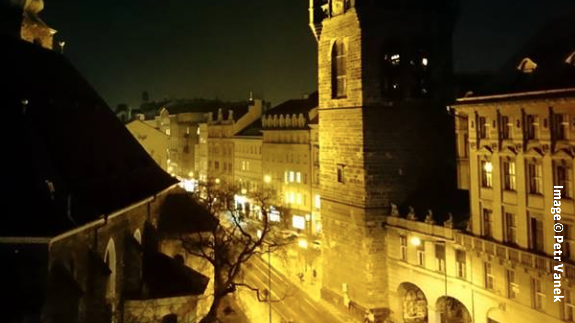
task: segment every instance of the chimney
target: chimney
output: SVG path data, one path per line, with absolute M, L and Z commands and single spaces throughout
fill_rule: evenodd
M 8 35 L 19 38 L 21 37 L 21 29 L 23 20 L 24 0 L 0 0 L 0 34 Z

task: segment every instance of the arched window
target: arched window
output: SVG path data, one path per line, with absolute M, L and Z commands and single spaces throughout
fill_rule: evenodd
M 347 93 L 347 52 L 346 47 L 343 41 L 336 41 L 333 46 L 332 51 L 331 59 L 332 65 L 332 98 L 342 98 L 346 97 Z
M 116 285 L 116 273 L 117 269 L 116 264 L 116 253 L 114 240 L 110 239 L 106 248 L 104 260 L 111 272 L 108 279 L 106 290 L 106 297 L 109 301 L 115 299 Z

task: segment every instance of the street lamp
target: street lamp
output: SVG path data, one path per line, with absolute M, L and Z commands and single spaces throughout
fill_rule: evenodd
M 264 182 L 267 184 L 271 183 L 272 179 L 270 175 L 265 175 L 264 178 Z
M 417 247 L 421 245 L 421 239 L 419 237 L 415 236 L 413 236 L 410 240 L 410 241 L 412 245 Z

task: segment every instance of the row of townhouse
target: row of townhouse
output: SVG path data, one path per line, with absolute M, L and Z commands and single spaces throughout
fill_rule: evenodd
M 171 174 L 181 179 L 191 191 L 198 182 L 212 181 L 218 185 L 234 185 L 239 189 L 235 200 L 248 216 L 256 217 L 260 214 L 259 206 L 249 196 L 269 188 L 273 190 L 274 198 L 271 202 L 271 216 L 274 221 L 283 222 L 290 228 L 315 235 L 321 231 L 319 181 L 319 147 L 317 101 L 317 93 L 299 99 L 289 100 L 272 108 L 264 101 L 250 98 L 247 103 L 226 105 L 202 104 L 167 103 L 153 120 L 135 120 L 127 124 L 128 129 L 152 157 Z

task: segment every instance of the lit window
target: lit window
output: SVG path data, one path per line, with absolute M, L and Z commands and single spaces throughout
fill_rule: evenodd
M 516 175 L 515 162 L 513 161 L 504 161 L 503 163 L 504 185 L 504 189 L 507 191 L 515 191 L 516 189 Z
M 296 174 L 296 181 L 297 183 L 301 183 L 301 174 L 302 173 L 298 172 Z
M 492 263 L 485 262 L 484 266 L 485 278 L 485 288 L 489 290 L 493 290 L 494 288 L 494 283 L 495 277 L 493 273 Z
M 400 64 L 400 55 L 398 54 L 393 54 L 390 59 L 391 63 L 391 64 L 396 66 Z
M 298 205 L 302 205 L 302 195 L 301 193 L 297 193 L 297 203 Z
M 289 174 L 289 182 L 294 182 L 294 176 L 295 178 L 294 174 L 295 175 L 293 171 L 290 171 Z
M 289 200 L 291 204 L 294 204 L 295 202 L 295 194 L 294 192 L 290 192 L 290 200 Z
M 170 136 L 171 132 L 170 133 L 170 129 L 166 129 L 165 131 L 166 135 Z
M 493 164 L 489 161 L 484 160 L 482 161 L 481 162 L 481 173 L 482 187 L 489 188 L 493 187 L 492 186 Z
M 241 170 L 244 171 L 246 170 L 246 162 L 244 161 L 242 161 L 241 166 Z
M 542 286 L 541 284 L 541 280 L 534 278 L 532 278 L 532 302 L 533 308 L 540 310 L 543 310 L 544 306 L 545 295 L 543 292 Z
M 428 66 L 428 59 L 424 57 L 421 62 L 423 66 Z
M 507 283 L 508 297 L 511 299 L 515 299 L 518 297 L 519 291 L 519 286 L 517 282 L 516 275 L 515 271 L 511 270 L 507 270 Z
M 321 199 L 320 195 L 316 194 L 314 198 L 315 199 L 314 204 L 315 202 L 315 206 L 318 210 L 321 206 Z

